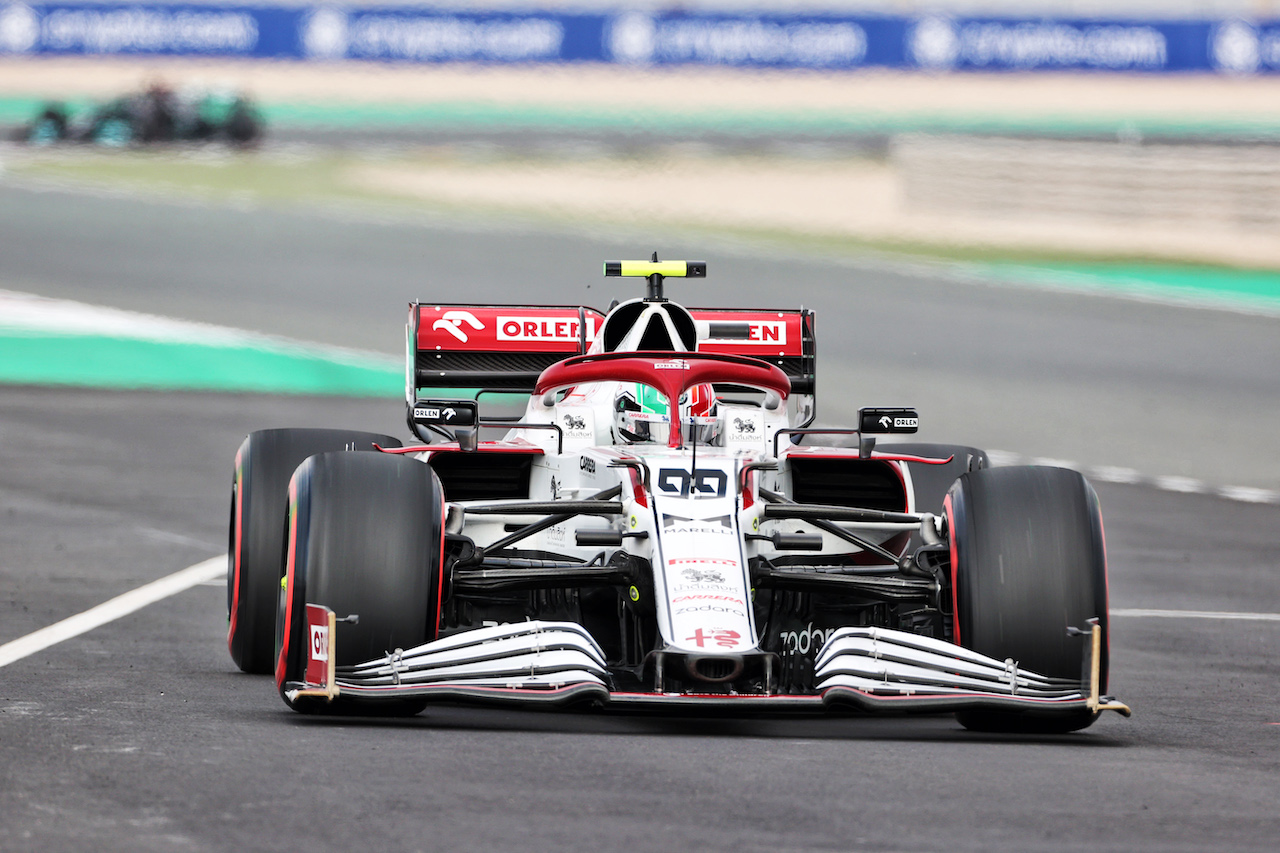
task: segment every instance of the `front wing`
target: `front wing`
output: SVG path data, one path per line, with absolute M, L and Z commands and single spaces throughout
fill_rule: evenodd
M 693 708 L 719 707 L 745 711 L 844 709 L 873 714 L 945 713 L 969 709 L 1012 710 L 1044 717 L 1113 710 L 1129 717 L 1130 708 L 1097 692 L 1102 628 L 1092 625 L 1090 660 L 1081 680 L 1050 678 L 942 641 L 892 629 L 855 627 L 839 629 L 829 637 L 815 663 L 816 690 L 813 694 L 671 693 L 611 691 L 604 655 L 592 637 L 577 623 L 533 621 L 471 630 L 354 666 L 335 667 L 335 618 L 328 608 L 308 604 L 309 658 L 305 682 L 286 682 L 283 693 L 291 701 L 307 697 L 329 700 L 342 696 L 371 701 L 415 698 L 438 702 L 472 702 L 515 705 L 561 705 L 592 703 L 606 707 Z

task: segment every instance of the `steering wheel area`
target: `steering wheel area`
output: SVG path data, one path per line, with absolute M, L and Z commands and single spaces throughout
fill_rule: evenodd
M 791 381 L 780 368 L 752 358 L 722 354 L 666 351 L 590 354 L 567 359 L 545 369 L 538 378 L 533 394 L 543 397 L 543 405 L 552 405 L 548 398 L 561 389 L 588 383 L 612 381 L 643 383 L 657 389 L 670 401 L 677 401 L 686 389 L 705 383 L 738 385 L 774 394 L 784 403 L 791 391 Z M 668 441 L 668 447 L 679 448 L 684 445 L 678 405 L 671 404 L 672 427 Z

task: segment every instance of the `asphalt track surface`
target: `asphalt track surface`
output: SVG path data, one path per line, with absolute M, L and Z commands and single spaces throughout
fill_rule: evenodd
M 709 260 L 707 280 L 669 283 L 669 294 L 693 306 L 811 307 L 818 313 L 820 416 L 827 423 L 849 423 L 860 405 L 916 405 L 921 411 L 923 440 L 952 441 L 1089 465 L 1127 466 L 1145 474 L 1195 477 L 1212 485 L 1280 489 L 1280 455 L 1274 451 L 1274 424 L 1280 423 L 1280 319 L 957 281 L 932 268 L 913 269 L 848 259 L 794 256 L 781 247 L 695 239 L 673 233 L 609 230 L 587 236 L 525 220 L 498 221 L 438 216 L 409 219 L 380 210 L 325 209 L 287 212 L 26 189 L 0 183 L 0 287 L 394 354 L 402 353 L 405 306 L 410 299 L 585 304 L 605 309 L 612 299 L 641 295 L 638 284 L 600 278 L 601 260 L 623 257 L 691 257 Z
M 1112 690 L 1135 708 L 1132 720 L 1110 715 L 1085 732 L 1055 739 L 967 734 L 950 719 L 655 717 L 437 708 L 409 721 L 316 720 L 289 713 L 266 678 L 238 674 L 225 651 L 225 589 L 217 584 L 196 587 L 0 669 L 0 850 L 271 850 L 316 849 L 479 850 L 1273 850 L 1280 824 L 1279 621 L 1114 617 Z M 899 370 L 927 420 L 929 390 L 965 381 L 968 409 L 938 416 L 972 433 L 946 436 L 1043 455 L 1147 447 L 1151 457 L 1115 459 L 1135 467 L 1188 453 L 1181 431 L 1153 431 L 1134 441 L 1092 406 L 1094 386 L 1187 410 L 1222 399 L 1238 421 L 1262 420 L 1275 405 L 1277 321 L 1065 295 L 972 287 L 917 274 L 781 258 L 754 263 L 739 249 L 705 285 L 705 304 L 801 302 L 819 308 L 826 410 L 855 407 L 865 391 L 904 390 L 864 369 Z M 0 286 L 394 352 L 408 297 L 607 303 L 610 295 L 592 275 L 603 258 L 640 254 L 633 235 L 587 237 L 467 223 L 402 223 L 318 214 L 281 214 L 0 189 Z M 249 429 L 287 425 L 354 425 L 402 433 L 402 410 L 396 401 L 0 388 L 0 644 L 224 551 L 231 455 Z M 1099 483 L 1107 527 L 1113 608 L 1280 613 L 1278 508 Z M 1251 459 L 1259 485 L 1275 486 L 1276 455 L 1265 442 L 1237 450 L 1217 436 L 1221 469 L 1202 458 L 1193 475 L 1239 483 Z M 989 404 L 1075 389 L 1052 413 L 983 411 Z M 894 321 L 928 314 L 914 340 L 894 341 Z M 1074 433 L 1105 435 L 1108 443 L 1070 445 Z M 1054 425 L 1019 446 L 1002 438 Z

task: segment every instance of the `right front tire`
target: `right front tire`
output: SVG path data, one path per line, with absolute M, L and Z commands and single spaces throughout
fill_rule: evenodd
M 363 703 L 339 697 L 331 704 L 322 699 L 304 698 L 291 702 L 285 694 L 286 684 L 303 680 L 307 662 L 305 606 L 309 603 L 329 607 L 338 619 L 334 641 L 337 667 L 355 665 L 436 639 L 443 583 L 444 494 L 439 479 L 429 465 L 400 455 L 329 453 L 310 457 L 297 470 L 289 487 L 289 522 L 285 582 L 278 595 L 276 680 L 284 700 L 297 711 L 307 712 L 415 714 L 426 704 L 418 699 Z

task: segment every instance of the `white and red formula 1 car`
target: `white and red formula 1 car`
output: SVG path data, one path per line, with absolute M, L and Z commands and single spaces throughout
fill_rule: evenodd
M 589 308 L 411 304 L 407 334 L 407 410 L 415 445 L 360 431 L 271 429 L 250 434 L 236 456 L 230 527 L 229 647 L 242 670 L 273 672 L 283 700 L 298 711 L 415 713 L 435 701 L 768 711 L 809 709 L 871 713 L 955 713 L 964 726 L 984 730 L 1069 731 L 1089 726 L 1103 710 L 1129 711 L 1105 694 L 1108 668 L 1106 556 L 1096 493 L 1079 473 L 1048 467 L 988 468 L 983 452 L 964 446 L 876 443 L 876 435 L 916 432 L 914 409 L 862 408 L 857 429 L 814 429 L 816 365 L 814 315 L 806 310 L 690 310 L 664 298 L 665 278 L 706 276 L 705 262 L 658 262 L 606 262 L 605 275 L 645 277 L 648 296 L 619 303 L 605 315 Z M 528 394 L 523 416 L 492 418 L 498 394 Z

